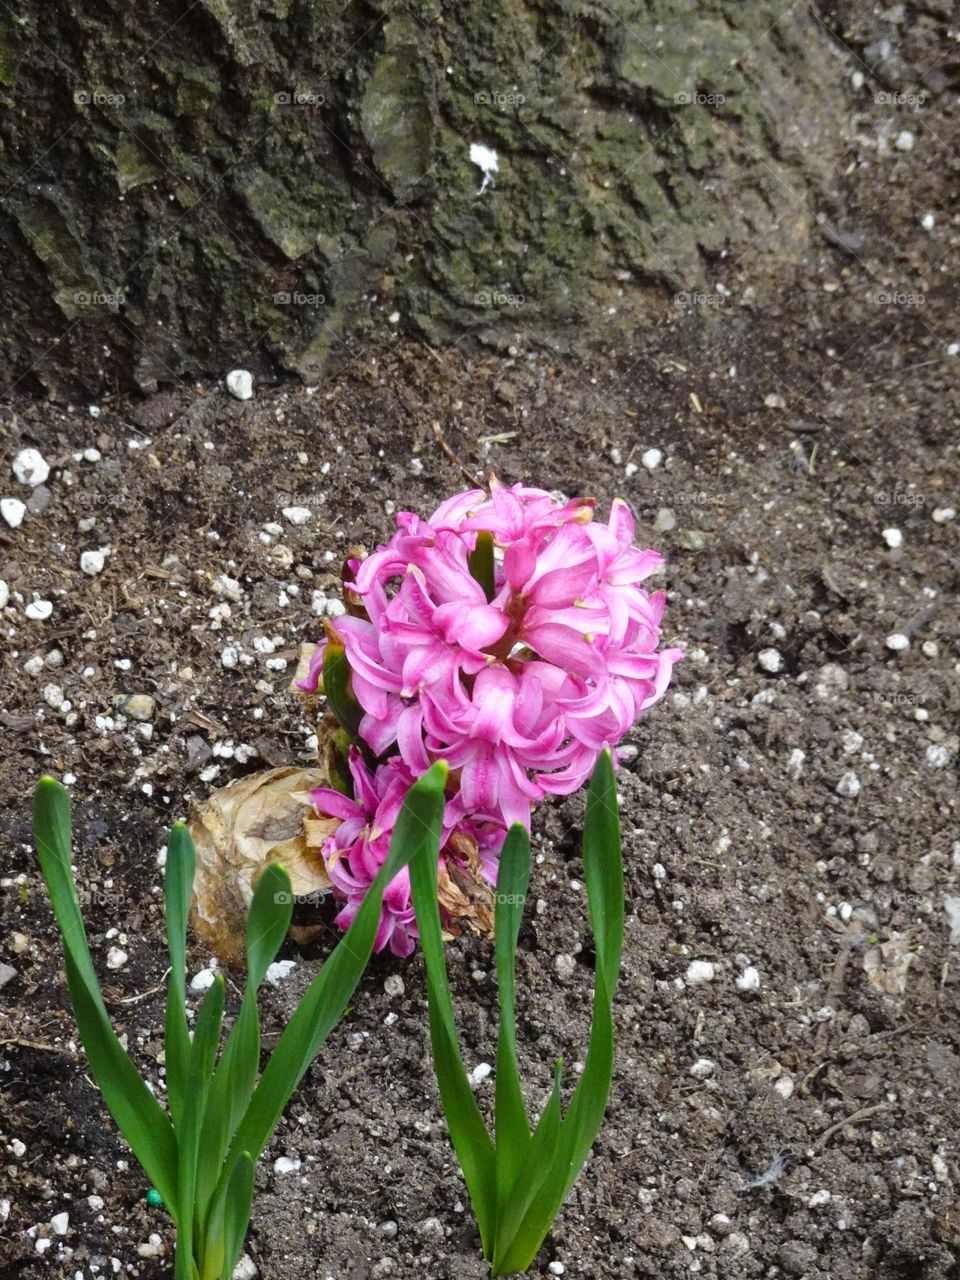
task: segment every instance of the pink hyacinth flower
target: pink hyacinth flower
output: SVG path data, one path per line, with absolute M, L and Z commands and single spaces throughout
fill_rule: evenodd
M 533 805 L 548 794 L 569 794 L 586 780 L 605 746 L 614 750 L 642 713 L 663 696 L 681 650 L 660 647 L 664 592 L 648 593 L 643 583 L 663 564 L 658 552 L 634 546 L 635 522 L 627 505 L 617 498 L 605 523 L 595 520 L 592 500 L 563 500 L 543 490 L 493 481 L 489 493 L 474 489 L 447 499 L 427 521 L 408 511 L 397 515 L 397 531 L 387 544 L 351 567 L 350 592 L 367 616 L 342 616 L 331 625 L 345 649 L 353 692 L 362 712 L 358 738 L 375 770 L 354 759 L 355 803 L 328 798 L 345 813 L 331 845 L 331 876 L 347 903 L 339 918 L 348 919 L 384 857 L 405 787 L 439 758 L 448 761 L 452 786 L 447 829 L 478 823 L 486 865 L 495 871 L 495 840 L 513 821 L 529 825 Z M 385 904 L 384 938 L 403 952 L 412 936 L 406 880 Z M 483 531 L 495 540 L 494 579 L 490 600 L 472 573 L 470 558 Z M 316 690 L 322 666 L 322 648 L 301 687 Z
M 343 904 L 334 922 L 344 929 L 348 928 L 389 852 L 390 839 L 407 791 L 415 779 L 398 756 L 371 771 L 356 748 L 352 748 L 348 759 L 355 795 L 351 798 L 332 788 L 314 788 L 310 796 L 317 813 L 340 820 L 338 827 L 324 841 L 321 852 L 336 897 Z M 388 946 L 395 955 L 405 957 L 413 951 L 417 934 L 408 868 L 404 868 L 386 886 L 375 944 L 377 953 Z M 493 884 L 496 874 L 496 855 L 505 834 L 502 828 L 465 817 L 460 804 L 447 805 L 441 835 L 442 858 L 455 858 L 449 847 L 455 835 L 468 836 L 475 843 L 483 872 Z

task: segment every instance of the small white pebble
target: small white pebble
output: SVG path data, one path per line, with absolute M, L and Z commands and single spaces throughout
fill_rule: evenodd
M 788 1074 L 784 1074 L 779 1077 L 774 1084 L 774 1090 L 785 1100 L 790 1098 L 793 1094 L 795 1085 L 793 1077 Z
M 572 978 L 576 970 L 576 962 L 572 956 L 567 954 L 558 954 L 554 961 L 554 968 L 557 975 L 561 980 L 568 980 Z
M 285 1175 L 299 1171 L 301 1167 L 301 1163 L 300 1158 L 296 1156 L 292 1157 L 283 1156 L 276 1159 L 274 1163 L 274 1171 L 279 1175 Z
M 248 370 L 236 369 L 228 373 L 225 380 L 227 389 L 234 398 L 244 401 L 252 398 L 253 392 L 253 376 Z
M 774 648 L 766 648 L 758 652 L 757 661 L 761 668 L 771 673 L 775 673 L 780 671 L 782 664 L 782 657 L 779 651 Z
M 942 524 L 953 520 L 956 516 L 956 510 L 952 507 L 938 507 L 932 511 L 932 518 L 935 523 Z
M 391 974 L 385 979 L 384 986 L 384 990 L 386 995 L 391 998 L 398 998 L 404 995 L 405 991 L 405 984 L 403 978 L 398 974 Z
M 949 763 L 950 753 L 947 747 L 941 744 L 933 743 L 927 746 L 925 756 L 926 763 L 930 768 L 939 769 L 944 767 Z
M 663 458 L 663 454 L 661 450 L 657 448 L 650 448 L 643 453 L 641 457 L 641 463 L 645 469 L 652 472 L 659 466 Z
M 903 152 L 908 152 L 912 151 L 915 141 L 915 136 L 910 130 L 903 130 L 897 136 L 895 140 L 895 145 L 897 149 Z
M 127 952 L 118 947 L 111 947 L 108 952 L 106 960 L 107 967 L 112 970 L 116 970 L 121 968 L 128 962 L 128 956 Z
M 861 784 L 858 775 L 852 771 L 846 771 L 841 776 L 836 785 L 836 793 L 844 797 L 853 798 L 860 794 Z
M 79 560 L 79 564 L 81 571 L 89 576 L 95 576 L 103 571 L 105 564 L 105 558 L 110 548 L 103 547 L 95 550 L 88 550 L 81 553 Z
M 480 1062 L 473 1070 L 470 1074 L 470 1079 L 471 1083 L 474 1087 L 478 1086 L 488 1078 L 491 1074 L 493 1069 L 490 1063 Z
M 243 587 L 238 580 L 226 574 L 219 574 L 213 580 L 212 585 L 215 592 L 236 603 L 240 603 L 243 598 Z
M 935 215 L 931 212 L 927 212 L 921 220 L 921 225 L 924 230 L 929 232 L 933 230 L 935 226 Z
M 845 754 L 851 754 L 860 750 L 864 742 L 863 736 L 857 731 L 850 729 L 845 729 L 841 735 L 841 743 L 842 749 Z
M 312 512 L 309 508 L 298 506 L 291 506 L 282 509 L 282 513 L 286 520 L 290 523 L 298 526 L 306 524 L 312 517 Z
M 271 985 L 276 986 L 289 975 L 296 966 L 296 962 L 292 960 L 281 960 L 273 963 L 267 968 L 265 978 Z
M 26 618 L 36 621 L 45 621 L 52 615 L 53 609 L 52 603 L 48 600 L 38 599 L 28 604 L 24 610 Z
M 822 1189 L 815 1192 L 808 1201 L 808 1208 L 819 1208 L 831 1202 L 832 1196 L 830 1191 L 826 1189 Z
M 697 1080 L 704 1080 L 710 1077 L 714 1072 L 716 1068 L 716 1062 L 707 1058 L 698 1058 L 691 1066 L 688 1073 Z
M 895 527 L 890 527 L 882 530 L 882 538 L 890 549 L 897 549 L 903 544 L 903 536 L 901 530 Z
M 66 1212 L 60 1212 L 51 1218 L 49 1224 L 54 1234 L 61 1236 L 66 1235 L 69 1227 L 69 1214 Z
M 786 766 L 788 774 L 795 779 L 800 777 L 806 757 L 806 753 L 801 748 L 794 748 L 789 755 Z
M 736 980 L 736 986 L 738 990 L 745 992 L 760 990 L 761 982 L 759 970 L 753 966 L 747 966 Z
M 50 472 L 49 466 L 39 451 L 34 448 L 25 448 L 19 452 L 13 460 L 12 467 L 14 475 L 20 483 L 35 487 L 45 482 Z
M 910 642 L 909 637 L 902 633 L 897 632 L 889 634 L 886 638 L 885 643 L 887 648 L 893 651 L 902 651 L 908 649 Z
M 151 1233 L 148 1238 L 148 1241 L 137 1245 L 137 1252 L 139 1257 L 146 1259 L 160 1256 L 163 1252 L 163 1244 L 161 1236 L 157 1233 Z
M 221 663 L 224 668 L 229 669 L 237 668 L 239 659 L 239 655 L 236 648 L 228 646 L 221 653 Z
M 552 1276 L 563 1276 L 565 1273 L 565 1265 L 559 1261 L 553 1261 L 548 1264 L 548 1270 Z
M 51 708 L 58 711 L 66 699 L 62 687 L 54 683 L 48 683 L 42 691 L 44 699 Z
M 631 461 L 625 465 L 624 470 L 625 477 L 629 479 L 636 475 L 639 469 L 638 465 Z
M 206 968 L 201 970 L 191 979 L 190 986 L 192 990 L 198 992 L 208 990 L 213 984 L 217 975 L 214 969 Z
M 691 985 L 698 985 L 712 981 L 716 975 L 716 967 L 713 962 L 702 960 L 693 960 L 688 966 L 685 977 L 686 982 Z
M 10 528 L 18 528 L 21 524 L 26 513 L 26 505 L 17 498 L 0 498 L 0 514 Z
M 88 447 L 82 451 L 82 459 L 90 463 L 94 464 L 100 461 L 102 457 L 100 450 L 93 447 Z

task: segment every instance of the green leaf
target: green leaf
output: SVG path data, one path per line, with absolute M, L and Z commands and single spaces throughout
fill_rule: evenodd
M 200 1008 L 190 1052 L 183 1108 L 177 1130 L 179 1156 L 178 1177 L 182 1211 L 178 1229 L 176 1257 L 176 1280 L 193 1280 L 193 1262 L 197 1241 L 196 1202 L 196 1185 L 199 1148 L 206 1104 L 219 1042 L 225 995 L 225 980 L 218 973 Z
M 328 706 L 351 739 L 356 739 L 364 712 L 352 691 L 351 672 L 343 645 L 328 628 L 328 639 L 323 661 L 323 690 L 326 696 Z
M 199 1272 L 201 1280 L 229 1280 L 236 1265 L 250 1221 L 254 1188 L 254 1164 L 248 1152 L 241 1152 L 221 1184 L 210 1211 L 209 1223 L 203 1242 Z
M 489 531 L 480 531 L 477 535 L 475 548 L 468 556 L 468 566 L 470 574 L 483 588 L 487 601 L 492 601 L 496 593 L 495 580 L 494 537 Z
M 91 960 L 71 867 L 71 826 L 69 797 L 63 787 L 53 779 L 45 776 L 36 787 L 34 806 L 35 841 L 42 872 L 63 940 L 67 978 L 78 1029 L 93 1074 L 113 1118 L 152 1183 L 157 1187 L 176 1224 L 181 1218 L 177 1176 L 177 1147 L 172 1124 L 119 1042 L 111 1026 Z
M 515 824 L 507 835 L 501 855 L 497 881 L 495 915 L 495 945 L 497 980 L 499 996 L 499 1029 L 495 1086 L 496 1179 L 498 1196 L 497 1209 L 498 1239 L 501 1221 L 518 1175 L 529 1162 L 530 1130 L 517 1067 L 515 1021 L 515 952 L 529 882 L 530 860 L 529 836 L 522 824 Z
M 195 851 L 189 832 L 183 823 L 175 823 L 169 836 L 164 881 L 166 908 L 166 922 L 170 967 L 167 996 L 165 1046 L 167 1091 L 170 1112 L 175 1124 L 181 1114 L 189 1055 L 189 1043 L 185 1004 L 185 957 L 187 924 L 195 873 Z
M 584 866 L 596 951 L 596 975 L 591 1033 L 584 1070 L 564 1117 L 560 1097 L 562 1063 L 557 1066 L 551 1096 L 531 1136 L 517 1071 L 515 1033 L 515 952 L 529 875 L 529 839 L 522 827 L 511 828 L 502 850 L 497 887 L 495 939 L 500 1013 L 495 1104 L 496 1145 L 491 1142 L 462 1064 L 443 952 L 436 890 L 437 850 L 424 850 L 411 864 L 413 895 L 427 975 L 431 1039 L 435 1069 L 449 1131 L 475 1210 L 484 1251 L 495 1277 L 528 1270 L 587 1156 L 603 1118 L 612 1077 L 613 1043 L 612 1001 L 619 973 L 624 923 L 623 876 L 615 784 L 610 753 L 604 751 L 595 768 L 588 795 L 584 837 Z
M 584 872 L 596 953 L 593 1019 L 584 1069 L 562 1122 L 550 1172 L 529 1208 L 521 1235 L 503 1258 L 504 1273 L 527 1270 L 585 1161 L 604 1117 L 611 1082 L 614 1054 L 613 997 L 619 974 L 624 928 L 624 894 L 620 831 L 614 774 L 610 754 L 604 750 L 595 768 L 588 793 L 584 833 Z
M 496 1218 L 495 1150 L 474 1097 L 462 1060 L 444 958 L 437 892 L 439 841 L 435 839 L 422 845 L 411 859 L 410 872 L 414 905 L 427 976 L 429 1021 L 435 1072 L 449 1131 L 476 1214 L 485 1256 L 489 1258 L 493 1249 Z
M 409 789 L 395 827 L 387 860 L 372 883 L 350 927 L 311 984 L 272 1053 L 232 1143 L 227 1160 L 229 1166 L 240 1151 L 247 1151 L 255 1161 L 266 1145 L 290 1097 L 327 1035 L 342 1015 L 369 960 L 379 924 L 383 890 L 408 861 L 438 844 L 443 812 L 446 765 L 439 761 Z
M 497 1243 L 492 1260 L 492 1276 L 509 1275 L 516 1271 L 526 1270 L 538 1251 L 543 1238 L 553 1219 L 549 1219 L 545 1226 L 528 1210 L 554 1169 L 561 1124 L 561 1091 L 562 1061 L 557 1065 L 551 1095 L 527 1148 L 526 1159 L 522 1167 L 517 1170 L 506 1190 L 497 1223 Z M 512 1260 L 518 1257 L 526 1260 L 517 1264 Z
M 240 1012 L 225 1046 L 211 1086 L 200 1143 L 196 1195 L 198 1220 L 205 1225 L 214 1192 L 221 1177 L 227 1150 L 253 1091 L 259 1069 L 260 1031 L 257 993 L 271 964 L 286 937 L 293 911 L 293 897 L 290 875 L 279 863 L 264 868 L 254 892 L 247 924 L 247 980 Z
M 226 1200 L 228 1208 L 225 1233 L 225 1263 L 223 1271 L 224 1280 L 232 1277 L 241 1253 L 251 1215 L 254 1192 L 254 1162 L 249 1153 L 243 1150 L 236 1158 L 230 1177 Z

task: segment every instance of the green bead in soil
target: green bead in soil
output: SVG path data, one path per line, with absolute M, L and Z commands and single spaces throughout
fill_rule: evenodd
M 151 1207 L 158 1208 L 162 1208 L 164 1203 L 160 1192 L 155 1188 L 151 1187 L 146 1193 L 146 1201 Z

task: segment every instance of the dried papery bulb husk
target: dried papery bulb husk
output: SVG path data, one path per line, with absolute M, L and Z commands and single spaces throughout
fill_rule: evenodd
M 492 937 L 494 933 L 494 917 L 495 903 L 494 890 L 482 874 L 476 841 L 461 832 L 452 837 L 447 849 L 457 857 L 441 858 L 438 877 L 438 898 L 447 923 L 447 936 L 458 936 L 461 925 L 466 925 L 471 931 L 482 936 Z
M 328 894 L 330 888 L 321 853 L 322 840 L 337 826 L 337 820 L 318 817 L 310 804 L 310 789 L 331 784 L 328 770 L 320 764 L 316 768 L 278 767 L 249 775 L 217 791 L 195 806 L 188 826 L 198 854 L 192 915 L 194 926 L 205 944 L 227 965 L 244 964 L 247 914 L 257 880 L 268 863 L 281 861 L 290 874 L 293 894 L 298 898 Z

